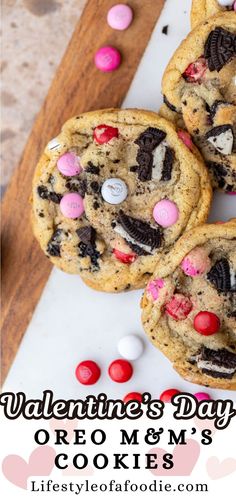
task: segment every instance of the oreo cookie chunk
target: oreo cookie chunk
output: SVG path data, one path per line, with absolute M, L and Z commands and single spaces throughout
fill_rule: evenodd
M 207 171 L 202 161 L 187 149 L 179 139 L 174 126 L 154 113 L 146 111 L 113 109 L 97 111 L 81 115 L 66 122 L 57 140 L 57 148 L 48 145 L 36 169 L 33 184 L 33 224 L 35 234 L 44 252 L 56 266 L 67 272 L 80 275 L 83 280 L 94 289 L 111 292 L 142 288 L 155 268 L 158 259 L 162 257 L 164 251 L 170 249 L 181 234 L 194 225 L 204 222 L 208 215 L 211 199 L 211 188 Z M 174 216 L 170 213 L 174 210 Z
M 210 171 L 213 187 L 221 190 L 236 192 L 236 141 L 235 137 L 236 121 L 236 98 L 235 85 L 236 63 L 236 19 L 235 12 L 229 12 L 211 18 L 206 22 L 198 25 L 187 37 L 176 51 L 165 71 L 162 82 L 162 90 L 168 103 L 161 108 L 161 115 L 171 120 L 181 127 L 186 129 L 191 136 L 194 143 L 200 150 L 206 163 L 219 163 L 227 173 L 223 178 L 218 176 L 212 168 Z M 173 104 L 177 112 L 170 109 Z
M 207 278 L 215 287 L 219 292 L 236 292 L 236 271 L 231 268 L 229 262 L 227 258 L 222 258 L 216 262 L 208 273 Z
M 132 247 L 134 251 L 140 253 L 140 250 L 142 250 L 142 254 L 153 254 L 156 249 L 160 248 L 163 234 L 161 228 L 159 227 L 152 226 L 148 223 L 142 220 L 134 218 L 125 214 L 121 209 L 117 218 L 117 222 L 113 222 L 114 231 L 127 241 L 128 244 Z
M 199 354 L 192 358 L 196 364 L 198 368 L 201 372 L 214 378 L 227 379 L 232 379 L 236 371 L 236 353 L 233 353 L 224 348 L 216 350 L 208 348 L 204 346 L 201 350 Z
M 205 44 L 204 51 L 204 56 L 207 61 L 209 70 L 218 72 L 228 63 L 235 57 L 236 53 L 236 35 L 230 31 L 226 30 L 221 27 L 217 27 L 209 34 Z
M 177 372 L 186 379 L 192 382 L 215 388 L 230 389 L 236 389 L 236 234 L 236 218 L 226 223 L 199 226 L 183 235 L 177 242 L 174 248 L 158 262 L 156 269 L 147 286 L 142 301 L 142 320 L 145 331 L 153 343 L 169 358 Z
M 91 226 L 86 226 L 84 227 L 78 228 L 76 232 L 79 238 L 80 238 L 80 242 L 78 246 L 79 248 L 79 256 L 83 258 L 85 257 L 89 257 L 94 268 L 98 269 L 99 267 L 98 260 L 101 256 L 100 252 L 96 249 L 96 233 L 95 229 Z

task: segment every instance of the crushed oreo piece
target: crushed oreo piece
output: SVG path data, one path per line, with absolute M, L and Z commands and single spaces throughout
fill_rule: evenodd
M 207 274 L 207 278 L 215 287 L 219 292 L 232 292 L 236 291 L 236 287 L 232 286 L 231 281 L 231 277 L 230 266 L 228 260 L 225 258 L 221 258 L 223 259 L 218 260 Z
M 216 350 L 211 349 L 206 347 L 203 347 L 200 352 L 200 353 L 196 358 L 196 362 L 199 369 L 204 373 L 213 377 L 231 379 L 236 371 L 236 354 L 231 352 L 224 348 Z
M 77 176 L 75 176 L 68 178 L 65 184 L 66 188 L 70 191 L 73 192 L 77 192 L 82 196 L 80 197 L 84 198 L 86 193 L 87 193 L 87 183 L 86 179 L 81 179 L 78 174 Z
M 123 228 L 130 237 L 142 245 L 149 246 L 152 250 L 160 247 L 162 239 L 162 233 L 159 227 L 155 228 L 150 226 L 150 224 L 146 222 L 139 219 L 134 218 L 125 214 L 121 209 L 118 216 L 118 222 Z
M 168 31 L 169 25 L 165 25 L 164 27 L 163 25 L 162 32 L 163 34 L 167 35 L 168 33 Z
M 89 160 L 88 165 L 85 170 L 87 173 L 99 175 L 99 166 L 96 166 L 90 161 Z
M 97 181 L 93 181 L 90 183 L 90 187 L 94 193 L 99 193 L 100 191 L 100 185 Z
M 130 172 L 137 172 L 139 167 L 137 165 L 133 165 L 135 166 L 132 166 L 129 168 Z
M 162 172 L 161 179 L 163 181 L 167 181 L 171 180 L 172 172 L 173 165 L 175 156 L 174 150 L 168 147 L 166 147 L 166 150 L 164 159 Z
M 49 191 L 45 186 L 41 185 L 42 186 L 38 186 L 37 191 L 41 199 L 49 200 L 57 204 L 59 204 L 62 198 L 62 195 L 54 192 L 55 191 Z
M 138 178 L 141 182 L 145 182 L 151 180 L 152 176 L 153 158 L 152 153 L 149 152 L 141 149 L 139 149 L 136 159 L 139 165 L 138 170 Z
M 208 105 L 208 111 L 210 114 L 213 120 L 217 112 L 220 107 L 225 107 L 232 106 L 232 104 L 227 102 L 223 100 L 217 100 L 209 107 Z
M 150 127 L 140 134 L 140 135 L 135 142 L 141 149 L 147 151 L 147 152 L 151 152 L 164 140 L 166 136 L 165 132 L 159 129 L 151 127 Z
M 209 170 L 213 175 L 215 181 L 219 187 L 219 188 L 223 189 L 224 188 L 226 183 L 224 179 L 227 175 L 227 170 L 223 164 L 217 162 L 209 161 L 205 163 L 206 164 Z
M 234 144 L 234 135 L 232 126 L 227 124 L 228 125 L 223 125 L 217 126 L 212 129 L 206 133 L 205 137 L 207 141 L 215 147 L 218 152 L 224 155 L 230 155 L 232 152 Z
M 172 104 L 169 101 L 165 95 L 163 95 L 163 100 L 167 107 L 174 112 L 177 112 L 177 108 Z
M 63 230 L 58 228 L 58 229 L 55 230 L 51 238 L 48 243 L 47 250 L 47 252 L 50 256 L 59 257 L 61 256 L 60 249 L 61 238 L 63 231 Z
M 80 242 L 78 246 L 79 248 L 79 256 L 83 258 L 88 256 L 89 257 L 90 257 L 91 262 L 94 267 L 99 268 L 98 259 L 100 258 L 100 254 L 96 247 L 95 243 L 96 239 L 96 233 L 95 229 L 91 226 L 86 226 L 76 230 L 76 232 L 79 238 L 80 238 Z
M 208 67 L 210 71 L 215 71 L 219 72 L 224 66 L 232 60 L 236 53 L 236 35 L 226 30 L 221 27 L 217 27 L 210 33 L 206 41 L 204 51 L 204 56 L 208 63 Z

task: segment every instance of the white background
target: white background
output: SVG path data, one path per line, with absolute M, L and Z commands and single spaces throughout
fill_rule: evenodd
M 95 292 L 84 285 L 78 276 L 67 275 L 54 268 L 48 281 L 5 383 L 4 390 L 23 391 L 32 398 L 40 397 L 43 390 L 49 388 L 54 391 L 55 397 L 72 398 L 84 397 L 89 393 L 105 392 L 109 397 L 121 398 L 129 391 L 150 392 L 157 398 L 164 389 L 173 387 L 184 391 L 195 392 L 205 389 L 185 382 L 175 373 L 167 359 L 149 343 L 141 327 L 139 303 L 141 291 L 115 295 Z M 164 8 L 123 105 L 125 107 L 136 107 L 157 110 L 162 102 L 160 91 L 161 77 L 169 57 L 189 30 L 189 22 L 190 0 L 167 0 Z M 128 383 L 119 385 L 108 379 L 107 368 L 112 360 L 119 357 L 117 346 L 119 338 L 129 333 L 135 333 L 141 336 L 145 344 L 144 355 L 134 363 L 134 375 Z M 80 385 L 75 378 L 74 373 L 77 363 L 85 359 L 92 359 L 98 362 L 102 370 L 102 376 L 97 384 L 89 388 Z M 210 220 L 226 220 L 236 214 L 236 197 L 220 194 L 216 194 Z M 209 391 L 213 398 L 236 398 L 235 392 Z M 168 36 L 161 33 L 163 25 L 169 25 Z

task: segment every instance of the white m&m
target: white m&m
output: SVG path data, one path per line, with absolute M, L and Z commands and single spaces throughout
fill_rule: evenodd
M 217 0 L 219 5 L 222 6 L 232 6 L 234 4 L 234 0 Z
M 128 189 L 126 183 L 122 180 L 118 178 L 110 178 L 105 181 L 102 186 L 101 193 L 103 198 L 107 203 L 115 205 L 122 203 L 126 198 L 128 194 Z
M 141 339 L 136 335 L 127 335 L 122 338 L 121 339 L 118 344 L 118 350 L 121 356 L 127 359 L 128 360 L 135 360 L 139 358 L 142 355 L 143 351 L 143 343 Z

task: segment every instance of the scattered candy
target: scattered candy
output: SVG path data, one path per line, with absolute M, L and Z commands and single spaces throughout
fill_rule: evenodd
M 80 173 L 82 169 L 80 163 L 79 157 L 75 154 L 70 152 L 67 152 L 60 157 L 57 162 L 57 167 L 60 172 L 65 176 L 72 176 L 76 175 Z
M 126 198 L 128 194 L 128 189 L 126 183 L 122 180 L 118 178 L 110 178 L 105 181 L 102 186 L 101 193 L 103 198 L 106 202 L 110 204 L 115 205 L 122 203 Z
M 235 1 L 233 6 L 234 10 L 235 12 L 236 10 L 236 1 Z
M 61 147 L 61 145 L 55 137 L 54 139 L 53 139 L 48 143 L 47 148 L 52 151 L 53 150 L 55 150 Z
M 117 359 L 112 362 L 109 367 L 108 372 L 111 379 L 115 382 L 121 383 L 129 381 L 133 373 L 133 369 L 131 364 L 128 361 L 120 359 Z
M 115 48 L 111 46 L 105 46 L 103 47 L 102 47 L 96 52 L 95 57 L 95 64 L 98 69 L 103 72 L 110 72 L 115 70 L 120 66 L 121 60 L 121 56 L 119 51 Z
M 98 380 L 100 376 L 101 372 L 99 367 L 95 362 L 90 360 L 86 360 L 79 363 L 76 369 L 75 374 L 77 379 L 81 384 L 86 385 L 91 385 L 95 384 Z
M 119 137 L 118 136 L 118 128 L 114 128 L 114 127 L 103 124 L 102 124 L 98 126 L 94 129 L 94 131 L 93 136 L 95 141 L 99 144 L 103 144 L 108 143 L 111 139 Z
M 142 402 L 142 394 L 137 392 L 132 392 L 130 393 L 129 393 L 123 398 L 123 402 L 126 403 L 129 401 L 135 400 L 139 402 Z
M 211 312 L 205 311 L 201 311 L 195 316 L 194 321 L 194 329 L 199 333 L 203 335 L 208 336 L 214 334 L 219 331 L 220 327 L 220 320 L 217 315 Z
M 193 82 L 200 81 L 204 75 L 207 69 L 207 65 L 206 61 L 204 57 L 200 57 L 199 59 L 189 65 L 183 74 L 184 80 L 185 78 L 187 82 Z
M 191 300 L 186 296 L 185 295 L 176 293 L 172 298 L 165 306 L 165 311 L 173 318 L 177 321 L 180 320 L 185 320 L 190 312 L 191 312 L 193 306 Z
M 169 227 L 176 223 L 179 217 L 179 211 L 175 203 L 169 200 L 165 199 L 164 199 L 160 201 L 154 206 L 153 212 L 153 216 L 155 220 L 160 226 L 165 227 L 163 228 Z
M 234 191 L 230 191 L 232 192 L 226 192 L 226 194 L 234 196 L 235 194 L 236 196 L 236 192 Z
M 208 271 L 210 269 L 211 263 L 207 253 L 204 248 L 200 247 L 198 247 L 189 252 L 188 254 L 183 260 L 181 264 L 181 268 L 182 268 L 184 273 L 189 276 L 194 277 L 202 275 Z
M 116 259 L 125 264 L 130 264 L 134 262 L 137 258 L 137 254 L 133 253 L 124 253 L 116 249 L 113 249 L 113 253 L 116 258 Z
M 192 150 L 193 144 L 190 134 L 186 131 L 182 130 L 178 130 L 177 135 L 178 133 L 179 140 L 180 138 L 185 145 L 185 146 L 191 150 Z
M 123 4 L 118 4 L 116 5 L 115 5 L 108 11 L 107 18 L 108 25 L 112 28 L 118 30 L 124 30 L 128 28 L 132 21 L 133 17 L 133 12 L 131 8 L 127 5 Z
M 78 193 L 69 193 L 65 195 L 64 195 L 60 202 L 60 209 L 63 215 L 67 218 L 75 219 L 80 217 L 83 214 L 84 210 L 83 199 Z
M 157 300 L 159 296 L 159 292 L 164 286 L 164 280 L 162 279 L 157 279 L 149 282 L 147 286 L 147 292 L 150 293 L 154 301 L 156 301 Z
M 127 335 L 120 339 L 118 343 L 118 350 L 120 354 L 120 355 L 129 360 L 135 360 L 139 358 L 142 355 L 143 351 L 143 341 L 136 335 Z
M 197 392 L 199 393 L 195 393 L 194 395 L 198 401 L 201 401 L 210 400 L 211 398 L 209 394 L 202 392 Z
M 176 389 L 169 389 L 162 392 L 162 394 L 160 396 L 160 400 L 164 402 L 171 402 L 172 397 L 179 393 L 180 393 L 180 391 Z

